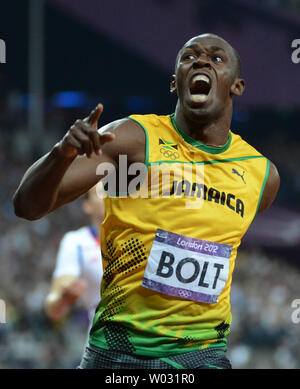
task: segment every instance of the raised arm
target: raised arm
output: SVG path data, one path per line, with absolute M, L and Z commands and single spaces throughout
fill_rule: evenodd
M 13 198 L 15 212 L 17 216 L 30 220 L 38 219 L 67 203 L 74 200 L 94 186 L 103 176 L 96 174 L 97 166 L 101 163 L 107 162 L 113 168 L 117 168 L 119 154 L 127 154 L 129 160 L 142 159 L 141 152 L 144 151 L 145 138 L 144 133 L 138 124 L 129 119 L 118 120 L 107 125 L 98 132 L 97 123 L 103 109 L 100 103 L 85 119 L 76 121 L 60 142 L 55 145 L 52 150 L 32 165 L 26 172 Z

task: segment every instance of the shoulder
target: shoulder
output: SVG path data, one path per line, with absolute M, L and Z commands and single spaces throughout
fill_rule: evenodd
M 148 114 L 141 115 L 139 114 L 134 114 L 129 116 L 130 119 L 136 122 L 145 129 L 148 125 L 155 127 L 156 127 L 160 126 L 163 122 L 168 121 L 170 121 L 170 115 L 166 115 Z
M 100 134 L 107 132 L 107 131 L 117 133 L 126 132 L 130 135 L 136 135 L 137 131 L 139 133 L 149 129 L 149 126 L 154 127 L 159 127 L 162 123 L 170 121 L 170 115 L 145 114 L 132 114 L 127 117 L 112 122 L 104 126 L 98 130 Z
M 263 184 L 262 191 L 258 213 L 262 212 L 269 208 L 275 199 L 277 195 L 280 185 L 280 177 L 277 168 L 273 162 L 266 157 L 259 151 L 245 140 L 239 135 L 232 133 L 232 140 L 238 147 L 242 147 L 243 153 L 244 153 L 250 156 L 258 157 L 262 157 L 267 159 L 267 170 L 265 176 L 265 180 Z
M 117 120 L 106 125 L 99 129 L 98 132 L 101 134 L 108 132 L 114 133 L 116 138 L 112 141 L 105 144 L 102 149 L 103 153 L 108 155 L 116 161 L 118 160 L 119 155 L 127 155 L 130 162 L 140 161 L 139 160 L 143 161 L 144 154 L 146 141 L 146 136 L 145 132 L 143 128 L 138 122 L 128 117 L 121 119 Z
M 274 163 L 269 160 L 269 169 L 264 188 L 258 212 L 262 212 L 269 208 L 275 199 L 279 189 L 280 185 L 280 176 L 278 171 L 277 168 Z
M 113 141 L 106 143 L 103 147 L 103 153 L 107 154 L 116 162 L 118 159 L 119 155 L 127 155 L 129 162 L 145 162 L 145 158 L 147 138 L 147 133 L 151 128 L 158 127 L 170 121 L 169 115 L 144 114 L 144 115 L 133 114 L 129 116 L 112 122 L 100 128 L 98 131 L 101 134 L 108 132 L 111 132 L 115 134 L 115 138 Z

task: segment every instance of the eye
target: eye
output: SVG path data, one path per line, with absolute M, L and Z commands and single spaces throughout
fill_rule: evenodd
M 223 57 L 219 55 L 214 55 L 216 56 L 213 56 L 214 61 L 220 63 L 224 61 Z
M 192 54 L 187 54 L 183 56 L 182 59 L 183 60 L 192 60 L 196 58 L 196 56 Z

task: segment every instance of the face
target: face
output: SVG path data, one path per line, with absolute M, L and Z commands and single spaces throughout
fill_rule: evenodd
M 83 201 L 83 208 L 84 212 L 94 219 L 95 219 L 101 223 L 104 219 L 105 214 L 105 210 L 103 198 L 103 188 L 101 183 L 100 183 L 95 186 L 89 190 L 88 194 L 88 198 Z
M 182 111 L 184 115 L 194 120 L 203 121 L 211 120 L 223 114 L 228 107 L 232 107 L 232 99 L 233 95 L 237 96 L 242 94 L 244 89 L 244 81 L 237 75 L 237 60 L 231 46 L 224 40 L 212 35 L 206 34 L 193 38 L 187 42 L 178 54 L 176 65 L 175 74 L 172 79 L 171 88 L 171 92 L 177 93 Z

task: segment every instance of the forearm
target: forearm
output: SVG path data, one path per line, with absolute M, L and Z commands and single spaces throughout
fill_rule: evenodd
M 41 158 L 30 167 L 26 172 L 15 194 L 13 199 L 15 214 L 20 217 L 30 220 L 34 220 L 40 218 L 48 213 L 54 206 L 58 195 L 60 184 L 67 170 L 73 162 L 74 158 L 66 158 L 64 157 L 60 156 L 57 143 L 50 152 Z

